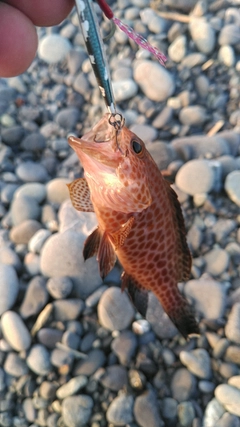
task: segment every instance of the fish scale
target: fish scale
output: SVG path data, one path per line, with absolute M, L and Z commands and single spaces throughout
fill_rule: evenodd
M 178 289 L 178 282 L 189 279 L 191 265 L 191 257 L 187 244 L 182 211 L 175 192 L 165 180 L 141 139 L 124 126 L 117 132 L 108 120 L 115 115 L 106 114 L 94 128 L 80 139 L 75 137 L 69 137 L 69 143 L 76 152 L 85 172 L 85 177 L 75 181 L 69 185 L 71 199 L 75 207 L 79 210 L 94 209 L 98 222 L 98 227 L 88 238 L 85 244 L 84 253 L 85 259 L 97 253 L 101 276 L 104 278 L 113 267 L 117 256 L 124 270 L 122 281 L 122 289 L 128 288 L 128 292 L 136 308 L 145 316 L 148 302 L 148 292 L 152 291 L 157 297 L 168 315 L 185 338 L 190 334 L 200 333 L 191 307 Z M 101 134 L 101 142 L 96 142 L 97 134 Z M 88 191 L 88 203 L 86 195 Z M 81 196 L 83 200 L 81 207 Z

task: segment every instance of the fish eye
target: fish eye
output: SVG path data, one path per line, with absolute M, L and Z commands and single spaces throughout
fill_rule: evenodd
M 137 141 L 136 140 L 132 140 L 131 143 L 133 151 L 137 154 L 140 154 L 141 153 L 143 148 L 141 144 Z

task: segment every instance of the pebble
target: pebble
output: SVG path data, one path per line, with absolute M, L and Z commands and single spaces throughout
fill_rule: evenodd
M 173 397 L 179 402 L 182 402 L 187 401 L 194 397 L 196 392 L 196 379 L 194 375 L 185 368 L 179 368 L 174 372 L 171 383 L 171 388 Z
M 55 299 L 63 299 L 67 298 L 70 294 L 72 290 L 73 285 L 71 280 L 67 277 L 53 277 L 47 281 L 47 286 L 46 284 L 47 289 L 51 296 Z
M 50 34 L 40 39 L 39 44 L 38 50 L 38 54 L 40 58 L 41 59 L 49 64 L 54 64 L 62 61 L 67 55 L 70 50 L 71 50 L 72 46 L 68 39 L 57 34 Z
M 161 111 L 154 119 L 152 123 L 153 127 L 157 129 L 161 129 L 165 127 L 171 120 L 173 115 L 173 110 L 171 107 L 167 106 L 165 106 Z
M 4 371 L 9 375 L 16 377 L 20 377 L 28 374 L 28 368 L 24 359 L 23 359 L 17 354 L 13 352 L 9 352 L 6 356 L 6 358 L 4 362 Z
M 51 232 L 48 230 L 44 229 L 40 229 L 32 236 L 28 243 L 28 247 L 29 251 L 36 254 L 40 254 L 43 246 L 46 240 L 51 236 Z
M 74 376 L 81 375 L 91 376 L 92 375 L 100 368 L 104 365 L 106 361 L 106 357 L 103 351 L 99 349 L 94 349 L 90 351 L 89 351 L 86 359 L 79 361 L 75 364 L 74 371 L 73 369 Z
M 223 27 L 219 33 L 218 42 L 220 46 L 229 45 L 237 45 L 235 44 L 239 43 L 239 25 L 235 24 L 228 24 Z
M 195 53 L 190 53 L 185 56 L 181 63 L 182 67 L 185 67 L 191 69 L 199 65 L 202 65 L 207 60 L 207 56 L 205 54 L 198 52 L 193 52 Z
M 146 317 L 156 335 L 161 339 L 168 339 L 173 337 L 177 334 L 177 330 L 166 313 L 163 309 L 157 298 L 153 293 L 149 293 L 148 300 L 148 306 L 147 310 Z
M 1 132 L 2 138 L 3 143 L 11 147 L 17 146 L 23 138 L 24 134 L 24 129 L 23 127 L 19 125 L 14 125 L 16 126 L 12 126 L 9 128 L 3 128 Z
M 96 228 L 97 222 L 95 213 L 83 212 L 78 212 L 72 205 L 71 200 L 66 200 L 61 206 L 58 213 L 59 221 L 59 228 L 60 234 L 68 230 L 79 232 L 84 234 L 86 239 L 90 233 Z
M 42 164 L 35 162 L 29 160 L 29 161 L 22 162 L 17 166 L 16 170 L 16 174 L 21 181 L 25 182 L 46 182 L 49 178 L 48 174 L 45 168 Z
M 234 345 L 230 345 L 226 350 L 226 352 L 224 358 L 227 362 L 233 363 L 239 365 L 240 365 L 240 350 L 239 346 Z
M 85 300 L 85 306 L 91 308 L 96 307 L 102 295 L 108 287 L 106 285 L 102 285 Z
M 43 376 L 47 375 L 51 372 L 52 368 L 52 366 L 50 360 L 50 355 L 47 349 L 41 344 L 34 344 L 31 348 L 27 357 L 26 360 L 28 366 L 36 375 L 40 375 Z
M 197 18 L 195 17 L 191 19 L 189 26 L 190 31 L 192 39 L 197 47 L 199 51 L 205 54 L 208 54 L 212 52 L 215 46 L 215 32 L 211 26 L 205 19 L 206 18 L 199 17 Z
M 80 337 L 75 333 L 71 331 L 67 330 L 66 330 L 63 335 L 62 338 L 62 343 L 68 347 L 73 348 L 71 349 L 77 350 L 79 347 L 80 341 Z
M 43 344 L 43 345 L 49 349 L 54 349 L 56 345 L 57 342 L 61 342 L 63 332 L 57 329 L 51 328 L 41 328 L 38 333 L 37 335 L 39 343 Z
M 69 108 L 63 108 L 56 116 L 56 121 L 59 125 L 67 131 L 70 131 L 75 129 L 77 122 L 79 119 L 79 111 L 77 108 L 71 107 L 67 107 Z
M 240 344 L 240 303 L 235 303 L 232 308 L 230 313 L 229 314 L 227 322 L 225 328 L 225 333 L 227 338 L 231 341 L 237 344 Z
M 128 377 L 126 368 L 122 366 L 118 365 L 113 365 L 107 367 L 104 372 L 100 379 L 100 381 L 103 386 L 104 387 L 109 389 L 113 391 L 118 391 L 123 388 L 127 386 L 128 381 Z
M 214 173 L 208 161 L 199 159 L 195 159 L 197 160 L 192 160 L 186 163 L 181 167 L 177 173 L 175 181 L 177 186 L 183 191 L 188 194 L 193 196 L 196 194 L 207 193 L 211 191 L 213 187 L 214 183 Z
M 41 229 L 41 224 L 37 221 L 32 219 L 28 219 L 17 225 L 12 228 L 9 235 L 11 241 L 16 244 L 27 244 L 37 231 Z
M 68 229 L 64 233 L 56 233 L 48 239 L 42 249 L 41 256 L 41 271 L 44 276 L 49 277 L 57 277 L 68 276 L 72 281 L 74 286 L 73 291 L 74 296 L 84 299 L 87 297 L 101 285 L 102 281 L 98 269 L 98 265 L 95 258 L 88 259 L 85 263 L 84 261 L 82 253 L 84 243 L 86 236 Z M 86 287 L 86 282 L 89 285 Z
M 72 49 L 68 52 L 67 59 L 67 63 L 68 69 L 71 75 L 74 75 L 81 69 L 82 65 L 86 58 L 86 53 L 84 49 L 82 48 L 78 49 L 80 50 Z
M 226 66 L 230 68 L 234 66 L 236 60 L 234 50 L 231 45 L 225 45 L 221 46 L 218 52 L 218 59 Z
M 183 107 L 179 114 L 179 118 L 180 122 L 184 125 L 191 126 L 196 126 L 201 125 L 206 121 L 207 117 L 206 109 L 203 107 L 199 105 L 194 105 L 192 106 Z
M 130 130 L 142 139 L 145 143 L 145 144 L 148 142 L 153 141 L 155 140 L 157 136 L 157 132 L 152 126 L 140 124 L 134 124 L 130 126 Z
M 228 412 L 234 415 L 239 416 L 240 416 L 240 404 L 239 406 L 240 398 L 240 390 L 235 387 L 232 386 L 227 384 L 221 384 L 216 387 L 215 392 L 215 396 L 221 404 L 225 407 Z
M 181 427 L 191 427 L 195 416 L 195 411 L 192 402 L 183 402 L 179 404 L 177 409 L 178 413 L 178 417 L 180 424 Z
M 201 279 L 199 280 L 191 280 L 187 282 L 184 288 L 184 291 L 187 297 L 194 302 L 194 306 L 198 312 L 202 314 L 204 318 L 209 319 L 217 319 L 221 318 L 224 314 L 226 306 L 226 289 L 218 282 L 212 279 Z
M 239 184 L 240 178 L 240 171 L 236 171 L 238 170 L 231 172 L 227 175 L 224 186 L 226 193 L 227 191 L 228 196 L 232 202 L 233 202 L 238 206 L 240 207 L 240 188 Z
M 0 303 L 0 317 L 4 313 L 8 311 L 14 304 L 18 296 L 19 288 L 19 282 L 15 269 L 10 265 L 8 265 L 0 264 L 0 296 L 1 294 Z
M 53 301 L 54 318 L 55 320 L 64 322 L 65 321 L 74 320 L 78 318 L 78 317 L 81 313 L 84 305 L 82 300 L 78 299 L 60 299 L 62 300 L 57 300 Z
M 234 415 L 230 414 L 226 412 L 225 412 L 218 422 L 216 423 L 215 427 L 239 427 L 240 423 L 239 418 Z
M 125 366 L 129 366 L 130 362 L 134 355 L 136 351 L 137 347 L 137 340 L 136 336 L 132 331 L 126 330 L 127 331 L 123 331 L 111 342 L 111 347 L 113 351 L 117 356 L 121 364 Z
M 167 397 L 162 400 L 162 404 L 161 413 L 164 419 L 165 419 L 170 423 L 176 422 L 177 414 L 177 402 L 175 399 L 168 397 Z
M 67 185 L 70 181 L 68 179 L 62 178 L 56 178 L 49 181 L 46 186 L 47 196 L 47 201 L 51 203 L 53 203 L 59 205 L 69 198 L 69 191 Z
M 37 153 L 44 150 L 46 146 L 46 142 L 45 137 L 41 134 L 37 132 L 32 132 L 32 133 L 28 135 L 22 140 L 21 145 L 22 148 L 27 151 L 32 151 Z
M 131 79 L 124 79 L 117 81 L 113 81 L 112 85 L 115 98 L 116 102 L 122 102 L 129 99 L 133 98 L 137 93 L 138 91 L 138 87 L 136 83 Z
M 34 421 L 37 417 L 37 413 L 36 409 L 35 409 L 33 404 L 33 400 L 29 397 L 30 398 L 25 398 L 22 403 L 22 407 L 24 415 L 28 422 L 33 423 Z
M 135 399 L 134 410 L 134 415 L 137 422 L 141 427 L 163 427 L 164 424 L 159 414 L 159 406 L 156 397 L 155 393 L 151 390 L 149 390 Z
M 176 62 L 177 63 L 181 62 L 184 57 L 186 56 L 187 46 L 187 39 L 185 35 L 179 35 L 170 45 L 168 49 L 168 54 L 172 61 Z
M 19 312 L 22 318 L 25 319 L 31 316 L 37 315 L 48 302 L 48 293 L 46 287 L 46 283 L 44 278 L 40 276 L 35 276 L 29 283 L 27 289 L 25 293 L 24 298 L 20 307 Z
M 113 399 L 108 408 L 106 414 L 107 421 L 112 424 L 118 426 L 123 426 L 132 422 L 133 420 L 133 405 L 134 403 L 133 396 L 121 394 Z
M 210 357 L 208 353 L 205 349 L 201 348 L 200 348 L 190 351 L 181 351 L 179 356 L 182 363 L 186 366 L 188 370 L 199 378 L 204 379 L 210 379 L 212 375 L 211 365 L 211 361 Z
M 215 248 L 205 254 L 204 257 L 206 264 L 206 271 L 211 275 L 215 276 L 219 276 L 227 270 L 229 262 L 229 256 L 226 250 L 219 248 Z
M 46 189 L 45 185 L 37 182 L 33 182 L 31 183 L 27 183 L 22 185 L 16 190 L 14 194 L 14 198 L 16 199 L 27 196 L 28 197 L 35 199 L 39 204 L 43 202 L 45 200 L 46 196 Z
M 69 396 L 71 396 L 75 394 L 80 390 L 86 386 L 88 381 L 87 377 L 83 375 L 80 375 L 73 378 L 72 378 L 67 382 L 58 388 L 56 392 L 56 395 L 58 399 L 64 399 Z
M 11 216 L 13 224 L 14 225 L 16 226 L 28 220 L 38 220 L 40 216 L 41 210 L 39 205 L 37 201 L 33 198 L 29 196 L 20 196 L 22 197 L 14 198 L 13 201 L 11 205 Z
M 125 292 L 122 292 L 120 288 L 113 286 L 104 292 L 99 302 L 98 307 L 98 316 L 100 324 L 107 329 L 112 331 L 117 330 L 121 331 L 122 330 L 128 328 L 132 321 L 134 316 L 134 310 L 130 301 L 128 297 Z
M 139 85 L 145 96 L 151 100 L 159 102 L 164 101 L 174 93 L 175 88 L 175 84 L 172 76 L 166 69 L 162 67 L 159 63 L 148 60 L 140 60 L 134 62 L 134 78 L 137 84 Z
M 6 311 L 1 318 L 1 324 L 2 332 L 4 337 L 8 343 L 14 350 L 19 351 L 25 350 L 29 348 L 31 343 L 31 337 L 29 332 L 26 326 L 19 315 L 13 311 Z
M 221 404 L 216 398 L 213 398 L 207 405 L 205 411 L 203 421 L 203 427 L 216 427 L 216 425 L 217 421 L 221 418 L 225 411 L 223 406 Z
M 77 396 L 70 396 L 65 398 L 62 403 L 62 415 L 63 421 L 67 427 L 78 427 L 85 426 L 88 422 L 91 416 L 94 404 L 93 400 L 90 396 L 86 395 L 79 395 Z

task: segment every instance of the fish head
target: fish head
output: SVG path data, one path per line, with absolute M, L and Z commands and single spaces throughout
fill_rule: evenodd
M 118 114 L 114 115 L 110 114 L 105 114 L 103 118 L 87 133 L 80 139 L 70 135 L 68 140 L 70 145 L 75 151 L 84 169 L 92 197 L 93 204 L 98 204 L 122 212 L 139 212 L 148 207 L 152 201 L 152 197 L 148 180 L 148 176 L 151 169 L 150 163 L 154 163 L 145 146 L 142 140 L 138 137 L 125 126 L 122 117 Z

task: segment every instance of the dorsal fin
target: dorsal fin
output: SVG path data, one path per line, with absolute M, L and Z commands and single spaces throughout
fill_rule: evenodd
M 90 191 L 87 182 L 85 178 L 79 178 L 68 184 L 67 185 L 69 190 L 71 201 L 73 205 L 74 208 L 79 211 L 88 212 L 94 212 L 94 208 L 91 201 L 90 196 Z
M 184 281 L 188 280 L 190 275 L 191 269 L 192 259 L 190 251 L 187 243 L 185 226 L 181 206 L 178 200 L 178 196 L 167 181 L 164 181 L 167 188 L 170 199 L 172 203 L 173 212 L 175 219 L 177 228 L 178 236 L 178 266 L 177 264 L 178 272 L 178 281 Z
M 87 237 L 87 238 L 84 244 L 83 254 L 85 262 L 88 258 L 89 258 L 97 254 L 99 247 L 101 238 L 101 234 L 98 227 Z
M 115 250 L 116 250 L 123 245 L 132 228 L 133 222 L 134 224 L 134 218 L 132 215 L 127 221 L 126 223 L 122 224 L 118 230 L 116 232 L 109 234 L 109 236 L 114 246 Z
M 128 293 L 131 299 L 133 304 L 141 315 L 145 317 L 146 317 L 147 310 L 148 306 L 148 291 L 134 279 L 129 275 L 125 272 L 124 271 L 121 277 L 122 281 L 122 288 L 121 286 L 122 291 L 126 288 L 128 289 Z
M 104 279 L 114 266 L 117 258 L 112 244 L 110 240 L 107 232 L 105 231 L 102 236 L 99 247 L 98 251 L 97 258 L 99 265 L 100 276 Z

